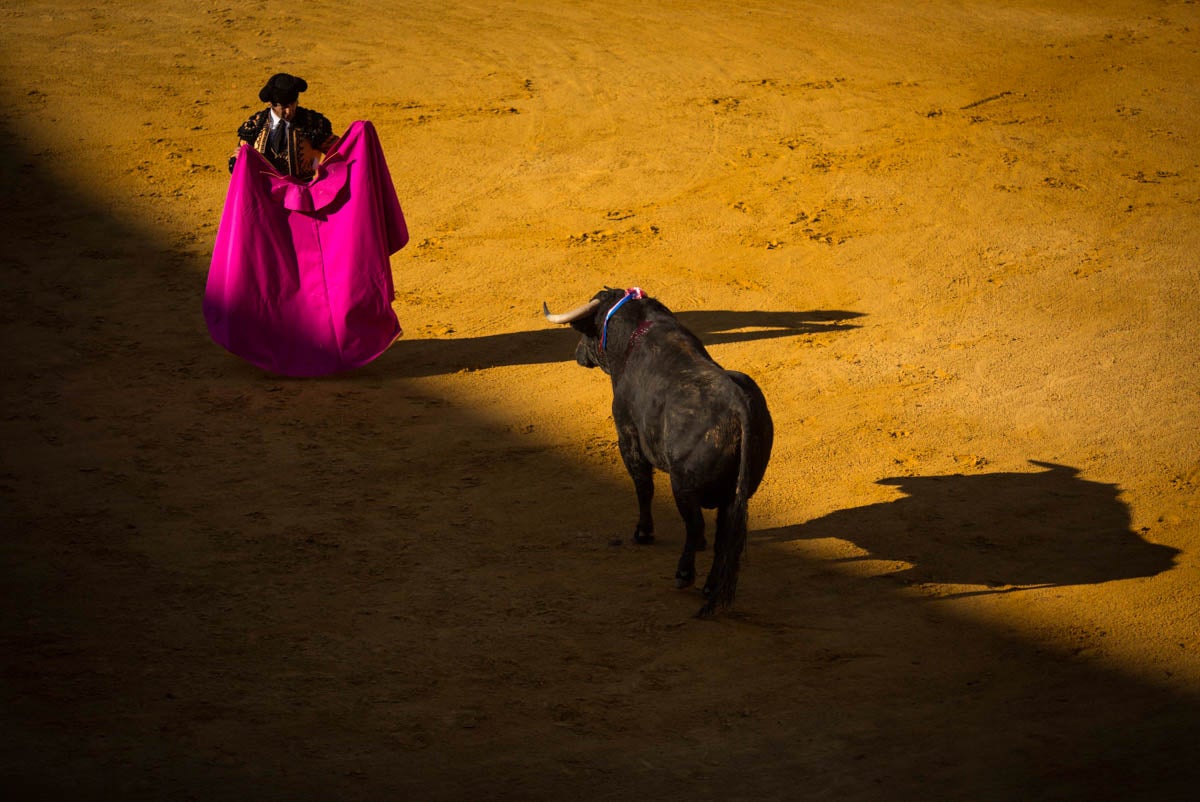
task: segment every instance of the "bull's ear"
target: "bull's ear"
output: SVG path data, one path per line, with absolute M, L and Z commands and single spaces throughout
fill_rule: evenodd
M 572 321 L 569 325 L 584 336 L 594 338 L 599 336 L 599 329 L 596 315 L 592 314 L 579 319 Z

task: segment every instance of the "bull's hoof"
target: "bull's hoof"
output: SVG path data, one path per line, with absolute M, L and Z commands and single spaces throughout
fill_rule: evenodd
M 677 572 L 676 577 L 676 589 L 682 589 L 690 587 L 695 584 L 695 575 L 683 572 Z
M 634 542 L 641 545 L 647 545 L 652 544 L 656 541 L 653 533 L 645 533 L 640 530 L 636 530 L 633 536 Z
M 715 604 L 713 601 L 709 601 L 700 608 L 695 615 L 695 618 L 700 619 L 711 619 L 715 617 L 716 613 Z

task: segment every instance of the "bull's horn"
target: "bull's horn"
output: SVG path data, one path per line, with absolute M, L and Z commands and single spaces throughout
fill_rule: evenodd
M 565 324 L 570 323 L 583 317 L 596 308 L 600 304 L 600 299 L 595 299 L 586 304 L 566 313 L 558 314 L 554 314 L 550 313 L 547 304 L 543 302 L 543 312 L 546 318 L 550 323 L 559 324 Z

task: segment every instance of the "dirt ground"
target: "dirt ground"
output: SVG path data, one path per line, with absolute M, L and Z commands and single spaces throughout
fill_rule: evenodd
M 1 777 L 13 799 L 329 800 L 584 799 L 843 800 L 1194 799 L 1200 734 L 1200 429 L 1200 83 L 1200 10 L 1192 0 L 1108 2 L 491 2 L 325 3 L 28 0 L 1 5 L 3 359 Z M 282 379 L 242 363 L 209 340 L 199 308 L 238 124 L 259 107 L 258 87 L 280 69 L 309 80 L 300 104 L 323 111 L 339 130 L 362 118 L 378 128 L 413 239 L 392 261 L 404 338 L 367 368 L 323 380 Z M 665 483 L 659 483 L 657 545 L 634 546 L 635 498 L 616 451 L 607 378 L 573 364 L 574 336 L 540 316 L 580 304 L 605 285 L 640 286 L 678 313 L 723 365 L 750 373 L 765 390 L 777 428 L 774 459 L 751 509 L 751 539 L 733 612 L 697 621 L 698 591 L 672 588 L 683 531 Z

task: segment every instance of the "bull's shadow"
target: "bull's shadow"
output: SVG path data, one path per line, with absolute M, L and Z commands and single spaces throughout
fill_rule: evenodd
M 400 378 L 422 377 L 508 366 L 543 364 L 572 360 L 579 335 L 568 327 L 546 324 L 534 330 L 452 339 L 400 339 L 376 363 L 379 370 Z M 828 333 L 858 328 L 846 321 L 861 317 L 863 313 L 838 310 L 812 310 L 792 312 L 734 311 L 697 311 L 677 313 L 677 318 L 707 345 L 714 345 L 783 337 Z
M 1172 568 L 1179 550 L 1148 542 L 1130 528 L 1130 515 L 1117 486 L 1081 479 L 1076 468 L 1032 461 L 1044 472 L 887 478 L 878 483 L 897 486 L 908 495 L 898 500 L 835 512 L 804 524 L 756 533 L 756 539 L 772 541 L 831 538 L 848 540 L 869 553 L 846 561 L 877 559 L 908 562 L 912 566 L 892 575 L 905 581 L 986 586 L 956 595 L 1003 592 L 1038 587 L 1089 584 L 1156 575 Z

